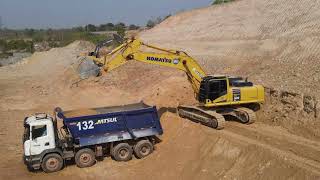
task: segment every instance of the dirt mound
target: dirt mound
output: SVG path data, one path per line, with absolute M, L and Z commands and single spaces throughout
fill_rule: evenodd
M 242 0 L 220 5 L 181 13 L 170 18 L 151 30 L 146 32 L 141 35 L 144 40 L 149 42 L 180 49 L 186 50 L 198 59 L 206 68 L 209 73 L 221 73 L 234 74 L 248 76 L 257 82 L 273 88 L 304 94 L 306 93 L 315 96 L 320 97 L 320 95 L 313 90 L 319 88 L 320 67 L 319 60 L 320 54 L 319 47 L 320 34 L 318 30 L 320 26 L 319 12 L 320 2 L 311 0 L 303 1 L 294 1 L 279 0 L 275 1 L 265 0 L 260 1 L 248 0 Z
M 311 0 L 303 1 L 294 1 L 279 0 L 275 1 L 265 0 L 257 1 L 241 0 L 234 2 L 181 13 L 170 18 L 154 28 L 141 34 L 141 38 L 148 42 L 162 46 L 185 50 L 197 59 L 209 74 L 219 74 L 238 75 L 247 77 L 255 83 L 264 85 L 267 89 L 267 104 L 263 113 L 267 123 L 281 125 L 295 133 L 303 129 L 306 135 L 311 128 L 310 137 L 319 137 L 319 115 L 320 109 L 319 105 L 320 97 L 316 89 L 320 89 L 320 45 L 320 34 L 318 30 L 320 26 L 320 16 L 319 12 L 320 2 Z

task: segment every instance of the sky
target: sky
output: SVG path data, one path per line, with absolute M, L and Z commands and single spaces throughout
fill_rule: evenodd
M 161 16 L 165 16 L 169 14 L 173 14 L 179 11 L 208 6 L 213 0 L 125 0 L 46 0 L 0 0 L 0 14 L 2 21 L 3 27 L 16 29 L 29 28 L 65 28 L 88 24 L 96 24 L 96 25 L 110 22 L 114 23 L 121 22 L 128 24 L 146 25 L 147 20 Z

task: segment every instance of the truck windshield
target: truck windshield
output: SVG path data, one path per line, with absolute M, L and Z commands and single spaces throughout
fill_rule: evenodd
M 30 126 L 28 125 L 26 126 L 25 127 L 23 137 L 23 142 L 26 142 L 24 141 L 29 140 L 30 136 Z
M 35 138 L 46 136 L 47 134 L 47 130 L 46 125 L 41 125 L 37 126 L 33 126 L 32 129 L 32 139 L 37 139 Z

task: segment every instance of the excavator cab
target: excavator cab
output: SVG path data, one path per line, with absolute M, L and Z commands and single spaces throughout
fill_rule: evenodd
M 207 100 L 213 101 L 217 99 L 222 96 L 226 95 L 228 91 L 228 81 L 227 77 L 223 76 L 217 77 L 211 76 L 204 77 L 201 83 L 198 97 L 199 102 L 204 103 L 206 103 Z
M 253 83 L 243 79 L 244 78 L 238 77 L 214 76 L 207 76 L 202 79 L 199 90 L 198 97 L 199 102 L 204 104 L 209 107 L 217 106 L 222 105 L 242 104 L 259 103 L 264 101 L 264 88 L 259 85 L 253 85 Z

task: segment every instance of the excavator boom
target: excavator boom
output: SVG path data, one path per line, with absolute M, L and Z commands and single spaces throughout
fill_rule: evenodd
M 206 76 L 206 74 L 199 64 L 191 57 L 186 53 L 182 51 L 177 51 L 165 49 L 150 45 L 144 43 L 138 39 L 130 39 L 125 43 L 119 46 L 105 56 L 100 58 L 95 57 L 91 58 L 97 64 L 103 67 L 104 71 L 107 72 L 119 67 L 129 61 L 134 60 L 146 63 L 159 65 L 173 68 L 178 69 L 183 71 L 187 74 L 189 81 L 190 81 L 195 92 L 199 91 L 201 79 Z M 144 52 L 140 49 L 146 48 L 153 49 L 159 52 Z

